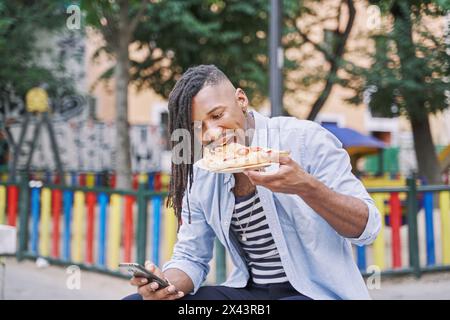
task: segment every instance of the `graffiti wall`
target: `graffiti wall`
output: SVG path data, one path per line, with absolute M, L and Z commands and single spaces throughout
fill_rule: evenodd
M 64 170 L 91 171 L 113 170 L 115 166 L 115 127 L 113 123 L 106 123 L 78 118 L 73 118 L 67 121 L 52 121 L 59 149 L 59 153 Z M 164 139 L 160 127 L 147 125 L 135 125 L 130 127 L 130 135 L 132 166 L 133 172 L 144 172 L 160 170 L 160 155 L 164 146 Z M 39 134 L 36 147 L 31 164 L 31 169 L 44 170 L 55 170 L 55 165 L 49 137 L 46 127 L 42 127 Z M 19 170 L 24 168 L 30 149 L 36 123 L 32 123 L 28 128 L 18 165 Z M 15 142 L 19 141 L 21 125 L 14 125 L 9 128 Z

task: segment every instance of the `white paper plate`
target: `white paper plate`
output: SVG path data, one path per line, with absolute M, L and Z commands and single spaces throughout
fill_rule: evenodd
M 205 170 L 217 173 L 239 173 L 244 171 L 245 170 L 254 169 L 252 170 L 260 169 L 273 165 L 273 163 L 267 163 L 252 165 L 243 166 L 241 167 L 227 168 L 219 170 L 214 170 L 209 168 L 204 164 L 203 159 L 202 159 L 197 162 L 198 167 Z

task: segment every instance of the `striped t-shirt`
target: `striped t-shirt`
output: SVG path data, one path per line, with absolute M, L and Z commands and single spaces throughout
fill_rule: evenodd
M 278 251 L 268 225 L 258 194 L 256 193 L 243 197 L 236 197 L 235 208 L 235 212 L 233 213 L 231 226 L 238 237 L 239 242 L 246 254 L 251 275 L 254 283 L 261 284 L 266 284 L 287 282 L 288 280 L 284 271 Z

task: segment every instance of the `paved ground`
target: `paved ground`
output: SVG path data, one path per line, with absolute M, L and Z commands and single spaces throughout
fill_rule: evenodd
M 369 291 L 373 299 L 398 300 L 410 299 L 413 300 L 450 300 L 450 272 L 446 272 L 444 273 L 432 273 L 423 275 L 420 279 L 410 276 L 399 278 L 382 279 L 380 289 L 375 289 Z
M 5 279 L 0 275 L 0 284 L 3 279 L 5 299 L 118 299 L 135 291 L 126 280 L 87 271 L 81 271 L 78 283 L 76 274 L 63 267 L 51 266 L 40 268 L 32 261 L 17 262 L 14 258 L 3 259 L 6 265 Z M 419 280 L 409 277 L 398 279 L 381 278 L 380 289 L 369 290 L 374 299 L 450 299 L 450 273 L 427 274 Z M 76 288 L 79 282 L 80 288 Z
M 67 270 L 65 267 L 53 266 L 38 268 L 35 262 L 29 261 L 17 262 L 15 258 L 8 258 L 4 260 L 6 265 L 6 274 L 4 282 L 4 295 L 5 299 L 89 299 L 118 299 L 135 291 L 129 284 L 127 280 L 119 278 L 81 270 L 80 273 L 79 289 L 77 289 L 77 281 L 75 273 L 71 269 Z

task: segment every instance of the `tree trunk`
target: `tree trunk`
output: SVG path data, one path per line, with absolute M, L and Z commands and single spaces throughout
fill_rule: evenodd
M 127 29 L 128 25 L 128 5 L 122 5 L 121 8 L 118 39 L 118 44 L 116 50 L 116 63 L 115 70 L 116 92 L 116 149 L 116 171 L 117 179 L 116 188 L 121 189 L 131 189 L 132 185 L 131 170 L 130 142 L 129 135 L 128 110 L 128 95 L 129 73 L 129 54 L 128 50 L 129 42 L 129 33 Z
M 438 160 L 432 138 L 428 115 L 423 97 L 420 91 L 419 92 L 400 87 L 400 91 L 406 103 L 406 107 L 412 127 L 415 150 L 419 173 L 419 176 L 426 178 L 428 184 L 438 184 L 442 182 Z M 413 80 L 418 83 L 425 81 L 412 70 L 408 66 L 408 62 L 415 61 L 414 65 L 418 65 L 418 59 L 415 54 L 415 46 L 412 35 L 413 23 L 411 19 L 411 11 L 408 3 L 398 1 L 391 7 L 391 12 L 395 19 L 394 26 L 396 34 L 396 41 L 402 77 L 404 81 Z
M 414 144 L 419 173 L 419 177 L 425 177 L 428 184 L 438 184 L 442 183 L 442 178 L 440 172 L 440 168 L 433 142 L 428 117 L 419 120 L 411 118 L 411 122 L 413 134 Z
M 339 65 L 339 61 L 342 57 L 344 55 L 346 44 L 350 35 L 354 22 L 356 14 L 356 10 L 354 4 L 352 0 L 346 0 L 341 3 L 346 3 L 349 11 L 349 17 L 344 31 L 340 33 L 339 26 L 339 20 L 335 33 L 337 44 L 335 48 L 333 48 L 333 55 L 331 60 L 325 56 L 326 60 L 330 63 L 330 70 L 327 77 L 325 86 L 318 98 L 317 98 L 313 104 L 309 114 L 308 113 L 307 120 L 314 121 L 317 116 L 326 102 L 329 96 L 336 81 L 337 73 L 340 67 Z
M 337 66 L 333 61 L 332 64 L 331 69 L 327 78 L 325 87 L 324 88 L 318 97 L 313 104 L 309 114 L 308 113 L 307 120 L 309 120 L 314 121 L 317 116 L 327 100 L 331 92 L 335 82 L 335 80 L 333 80 L 336 76 L 338 67 Z

